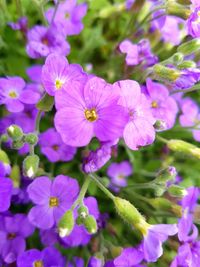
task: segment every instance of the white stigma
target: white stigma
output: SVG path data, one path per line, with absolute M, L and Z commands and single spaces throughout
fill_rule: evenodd
M 27 176 L 30 178 L 32 178 L 34 174 L 34 171 L 32 167 L 30 167 L 27 172 Z

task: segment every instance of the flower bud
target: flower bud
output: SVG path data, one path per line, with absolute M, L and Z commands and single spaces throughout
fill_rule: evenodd
M 88 232 L 88 233 L 93 234 L 95 234 L 97 231 L 97 223 L 94 217 L 90 215 L 86 217 L 83 221 L 83 223 L 85 227 Z
M 20 186 L 20 181 L 21 177 L 20 173 L 20 169 L 18 165 L 14 165 L 11 170 L 11 172 L 9 176 L 12 180 L 13 182 L 13 184 L 15 188 L 19 188 Z
M 192 4 L 191 0 L 176 0 L 177 2 L 178 3 L 182 5 L 191 5 Z
M 15 140 L 17 141 L 13 141 L 12 144 L 12 148 L 17 150 L 22 148 L 24 146 L 24 142 L 21 140 Z
M 42 98 L 37 104 L 36 106 L 39 110 L 47 112 L 52 110 L 54 103 L 54 97 L 47 94 L 45 94 Z
M 63 238 L 64 237 L 69 236 L 72 231 L 74 227 L 74 218 L 72 210 L 69 210 L 66 212 L 65 213 L 60 220 L 58 224 L 58 228 L 59 236 Z
M 7 134 L 3 134 L 2 136 L 1 134 L 0 141 L 3 142 L 7 142 L 8 140 L 9 139 Z
M 24 139 L 26 143 L 30 144 L 31 145 L 36 145 L 38 141 L 38 136 L 37 135 L 33 133 L 28 133 L 30 134 L 25 135 L 25 139 Z
M 173 181 L 175 178 L 177 174 L 176 168 L 172 166 L 168 166 L 168 167 L 160 171 L 154 181 L 157 184 L 165 184 L 170 181 Z
M 171 196 L 176 197 L 183 197 L 187 194 L 187 190 L 186 192 L 185 188 L 182 187 L 177 185 L 172 185 L 168 188 L 168 192 Z
M 155 124 L 154 123 L 154 128 L 158 131 L 162 131 L 166 129 L 167 126 L 165 121 L 163 120 L 157 120 Z
M 115 197 L 114 200 L 114 204 L 117 212 L 120 216 L 125 221 L 131 225 L 135 226 L 135 225 L 140 223 L 141 220 L 144 220 L 143 216 L 142 216 L 136 208 L 128 201 L 124 199 L 117 197 Z
M 199 148 L 194 145 L 181 140 L 176 139 L 172 139 L 167 142 L 167 144 L 168 148 L 172 150 L 172 151 L 179 152 L 191 155 L 196 158 L 200 159 L 200 148 Z
M 161 186 L 155 186 L 154 190 L 155 194 L 155 196 L 159 197 L 163 195 L 165 193 L 166 189 L 167 188 L 163 185 L 159 185 Z
M 180 77 L 180 73 L 179 71 L 172 68 L 169 68 L 164 66 L 160 64 L 155 64 L 157 65 L 154 65 L 153 69 L 153 73 L 154 73 L 156 77 L 154 78 L 162 81 L 168 81 L 172 82 L 176 81 L 176 79 Z
M 5 151 L 4 153 L 4 151 L 0 149 L 0 161 L 4 163 L 5 165 L 9 165 L 10 163 L 10 161 L 6 153 Z
M 15 141 L 20 140 L 21 140 L 23 136 L 23 132 L 21 128 L 17 125 L 13 125 L 15 124 L 11 125 L 7 128 L 7 130 L 8 136 L 13 140 Z
M 169 200 L 165 198 L 157 197 L 159 198 L 150 199 L 149 201 L 152 206 L 156 209 L 164 211 L 168 211 L 173 212 L 176 216 L 181 217 L 182 215 L 182 207 L 174 203 L 173 203 Z
M 30 178 L 36 177 L 35 176 L 35 175 L 37 172 L 39 165 L 39 157 L 36 155 L 30 155 L 26 157 L 23 162 L 23 171 L 24 175 Z
M 82 217 L 78 216 L 76 220 L 76 224 L 78 225 L 82 225 L 84 220 Z
M 199 51 L 200 47 L 200 38 L 195 38 L 197 39 L 191 39 L 193 40 L 184 43 L 180 45 L 177 49 L 177 51 L 185 55 L 186 56 L 192 54 L 197 51 Z
M 175 53 L 172 58 L 174 64 L 177 65 L 181 63 L 182 63 L 182 62 L 184 59 L 184 55 L 182 53 L 178 52 L 179 53 Z
M 178 66 L 179 69 L 185 69 L 192 68 L 196 68 L 196 63 L 193 61 L 187 60 L 189 61 L 184 61 L 180 64 Z
M 184 5 L 179 4 L 174 0 L 167 0 L 166 7 L 166 13 L 170 15 L 176 16 L 186 20 L 190 16 L 191 12 L 190 8 L 189 7 L 185 7 Z
M 78 208 L 78 213 L 80 217 L 84 219 L 85 218 L 88 216 L 89 212 L 88 213 L 88 208 L 86 206 L 82 205 Z

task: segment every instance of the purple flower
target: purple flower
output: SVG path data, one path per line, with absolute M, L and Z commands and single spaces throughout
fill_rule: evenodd
M 196 37 L 200 37 L 200 17 L 199 13 L 200 9 L 200 6 L 197 6 L 191 14 L 187 21 L 187 24 L 188 32 L 191 36 L 195 38 Z
M 74 258 L 70 261 L 72 262 L 67 263 L 66 267 L 84 267 L 84 260 L 82 258 L 76 257 L 72 257 Z
M 154 142 L 155 136 L 155 130 L 153 126 L 155 120 L 151 112 L 151 108 L 149 100 L 147 99 L 145 95 L 141 93 L 140 85 L 136 82 L 131 80 L 123 80 L 125 81 L 120 81 L 114 84 L 114 86 L 119 88 L 121 96 L 119 103 L 122 107 L 124 107 L 129 118 L 124 130 L 123 135 L 126 145 L 133 150 L 138 150 L 139 147 L 148 145 Z
M 23 111 L 24 107 L 24 104 L 34 104 L 39 100 L 40 96 L 39 94 L 31 90 L 25 88 L 25 83 L 23 79 L 19 77 L 9 77 L 5 78 L 0 78 L 0 91 L 1 89 L 0 98 L 0 104 L 5 104 L 9 112 L 18 112 Z
M 193 212 L 196 205 L 197 205 L 198 199 L 200 195 L 200 189 L 196 187 L 191 187 L 187 188 L 187 193 L 184 197 L 181 202 L 181 206 L 185 209 L 187 209 L 188 212 Z
M 45 57 L 54 52 L 58 53 L 60 55 L 66 56 L 70 51 L 70 47 L 68 43 L 65 39 L 65 36 L 58 31 L 59 30 L 54 24 L 50 27 L 40 26 L 37 25 L 28 31 L 27 36 L 28 42 L 26 48 L 27 54 L 32 58 L 36 58 Z
M 26 243 L 24 239 L 33 234 L 34 228 L 29 222 L 26 216 L 22 214 L 15 214 L 17 215 L 10 216 L 6 216 L 1 218 L 0 233 L 0 253 L 2 257 L 6 263 L 11 263 L 15 261 L 16 261 L 17 256 L 24 252 L 26 247 Z
M 116 163 L 111 163 L 107 170 L 107 174 L 111 179 L 111 183 L 116 186 L 121 187 L 125 187 L 127 184 L 127 177 L 131 175 L 133 173 L 132 166 L 128 161 L 122 161 L 124 162 Z
M 142 63 L 144 67 L 147 67 L 152 65 L 156 63 L 157 61 L 157 57 L 152 54 L 150 44 L 148 40 L 147 39 L 143 39 L 137 44 L 131 44 L 133 43 L 129 40 L 127 39 L 120 43 L 120 44 L 119 48 L 121 52 L 126 54 L 126 64 L 132 66 L 138 65 L 138 64 Z
M 13 22 L 9 22 L 8 25 L 9 26 L 14 30 L 19 30 L 26 34 L 28 27 L 28 22 L 27 17 L 20 17 L 16 23 Z
M 68 161 L 72 160 L 76 152 L 76 148 L 64 144 L 60 136 L 56 131 L 54 128 L 49 128 L 49 129 L 41 134 L 40 135 L 39 140 L 39 144 L 41 149 L 41 153 L 45 155 L 48 159 L 51 162 L 64 161 Z
M 44 87 L 43 87 L 41 78 L 42 72 L 42 65 L 34 65 L 28 68 L 27 68 L 26 72 L 28 76 L 31 81 L 31 83 L 28 83 L 26 87 L 27 88 L 32 89 L 32 90 L 37 92 L 41 94 L 45 93 L 44 92 Z
M 174 87 L 174 89 L 186 89 L 191 87 L 200 80 L 200 70 L 196 68 L 188 68 L 190 69 L 185 69 L 181 70 L 179 78 L 177 78 L 173 85 Z
M 88 267 L 103 267 L 103 265 L 102 260 L 96 257 L 91 257 L 88 263 Z
M 124 115 L 123 107 L 118 104 L 119 96 L 112 86 L 108 84 L 102 79 L 95 77 L 89 79 L 85 86 L 75 83 L 71 83 L 72 90 L 62 91 L 62 98 L 57 100 L 57 105 L 59 109 L 56 114 L 54 119 L 55 127 L 60 134 L 64 142 L 65 143 L 74 146 L 80 147 L 89 144 L 90 140 L 95 136 L 101 141 L 112 141 L 121 136 L 126 118 Z
M 85 74 L 80 66 L 76 64 L 69 64 L 66 58 L 63 56 L 54 53 L 48 56 L 42 69 L 42 82 L 44 87 L 48 94 L 53 96 L 56 94 L 60 94 L 58 98 L 58 102 L 63 100 L 62 90 L 70 90 L 71 92 L 71 82 L 84 83 L 87 78 L 86 74 Z M 57 98 L 56 101 L 57 103 Z
M 174 125 L 178 109 L 176 102 L 173 98 L 169 96 L 169 92 L 165 86 L 161 84 L 154 82 L 153 82 L 149 79 L 147 79 L 146 83 L 147 95 L 151 101 L 151 107 L 152 113 L 155 119 L 160 121 L 164 124 L 164 129 L 168 129 L 172 127 Z
M 4 177 L 10 174 L 11 169 L 11 165 L 10 167 L 9 163 L 4 162 L 0 160 L 0 173 L 2 177 Z M 0 151 L 1 153 L 1 149 Z
M 200 142 L 200 115 L 198 106 L 191 98 L 187 97 L 180 101 L 180 105 L 182 113 L 181 114 L 179 118 L 180 125 L 183 127 L 193 127 L 194 125 L 195 129 L 193 130 L 191 130 L 194 138 L 196 141 Z
M 40 267 L 44 266 L 53 267 L 64 267 L 65 265 L 64 260 L 62 256 L 58 250 L 52 247 L 47 247 L 41 251 L 34 249 L 28 250 L 24 252 L 18 257 L 17 262 L 17 266 L 20 267 Z
M 117 267 L 139 267 L 138 263 L 139 264 L 142 261 L 144 256 L 143 253 L 140 248 L 136 249 L 137 248 L 124 248 L 122 252 L 118 257 L 114 259 L 114 266 Z
M 94 151 L 90 151 L 88 155 L 84 158 L 83 163 L 83 171 L 87 173 L 94 172 L 95 172 L 105 165 L 110 159 L 112 154 L 112 148 L 118 140 L 118 138 L 116 141 L 112 142 L 103 142 L 100 147 L 96 150 Z
M 75 225 L 75 226 L 71 234 L 68 236 L 61 239 L 62 243 L 68 247 L 74 247 L 82 245 L 87 245 L 89 242 L 92 236 L 93 235 L 88 234 L 84 226 L 80 225 Z M 95 217 L 95 219 L 98 219 L 100 214 L 99 212 L 97 200 L 93 197 L 88 197 L 84 199 L 84 204 L 88 207 L 89 213 Z M 75 217 L 77 216 L 75 213 Z
M 0 177 L 0 212 L 3 212 L 9 209 L 11 200 L 12 192 L 13 189 L 12 180 L 8 178 Z
M 73 203 L 76 199 L 78 194 L 79 188 L 77 181 L 67 176 L 62 175 L 58 175 L 53 181 L 46 177 L 45 176 L 36 178 L 28 187 L 27 189 L 30 199 L 37 205 L 29 211 L 28 217 L 31 223 L 39 228 L 44 229 L 48 229 L 54 226 L 55 223 L 58 222 L 66 210 L 70 208 Z
M 148 262 L 156 262 L 159 257 L 163 254 L 162 243 L 166 241 L 169 235 L 170 236 L 175 235 L 178 231 L 177 225 L 175 224 L 168 225 L 164 224 L 159 224 L 157 225 L 153 225 L 147 226 L 147 229 L 145 229 L 144 234 L 144 239 L 142 245 L 142 247 L 144 255 L 144 259 Z
M 126 0 L 126 7 L 127 9 L 131 9 L 131 8 L 133 5 L 135 1 L 136 0 Z
M 72 0 L 68 1 L 64 1 L 64 2 L 59 4 L 56 14 L 53 21 L 60 29 L 65 35 L 76 35 L 80 33 L 84 27 L 82 23 L 82 18 L 86 15 L 87 9 L 87 4 L 85 3 L 79 4 L 78 5 L 76 0 Z M 50 8 L 46 13 L 46 17 L 49 23 L 51 23 L 55 8 Z

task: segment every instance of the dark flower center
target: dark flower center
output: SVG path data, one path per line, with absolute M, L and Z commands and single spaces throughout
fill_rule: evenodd
M 95 108 L 91 108 L 93 109 L 86 109 L 85 112 L 85 117 L 89 122 L 93 122 L 97 120 L 98 118 L 98 116 Z
M 54 151 L 58 151 L 59 147 L 58 145 L 53 145 L 52 147 Z
M 124 179 L 124 175 L 123 174 L 119 174 L 118 177 L 120 179 Z
M 43 37 L 41 41 L 43 44 L 48 46 L 49 42 L 47 38 L 45 37 Z
M 33 266 L 36 267 L 44 267 L 43 262 L 39 260 L 40 261 L 35 261 Z
M 59 201 L 57 197 L 50 197 L 49 202 L 49 206 L 52 207 L 57 207 L 59 205 Z
M 16 237 L 16 233 L 8 233 L 7 235 L 7 239 L 10 240 L 14 239 Z

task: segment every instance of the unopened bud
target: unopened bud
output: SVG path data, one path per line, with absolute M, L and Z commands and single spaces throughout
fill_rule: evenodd
M 156 77 L 154 78 L 162 81 L 168 81 L 173 82 L 177 80 L 180 76 L 180 72 L 179 71 L 172 68 L 166 67 L 160 64 L 155 64 L 157 65 L 154 65 L 153 69 L 153 73 L 154 73 Z
M 175 53 L 172 58 L 174 64 L 177 65 L 181 63 L 182 63 L 182 62 L 184 59 L 184 55 L 182 53 L 178 52 L 179 53 Z
M 185 7 L 184 5 L 179 4 L 174 0 L 167 0 L 166 7 L 166 13 L 170 15 L 176 16 L 186 20 L 190 16 L 191 12 L 190 8 L 189 7 Z
M 36 145 L 38 141 L 38 136 L 37 135 L 33 133 L 28 133 L 30 134 L 25 135 L 25 139 L 24 139 L 26 143 L 30 144 L 31 145 Z
M 186 154 L 191 155 L 196 158 L 200 159 L 200 148 L 199 148 L 194 145 L 181 140 L 176 139 L 172 139 L 167 142 L 167 144 L 168 148 L 172 150 L 172 151 L 179 152 Z
M 117 197 L 115 197 L 114 200 L 115 207 L 117 212 L 124 221 L 133 226 L 137 225 L 136 224 L 140 223 L 141 220 L 144 220 L 143 216 L 142 216 L 136 208 L 128 201 L 124 199 Z
M 36 173 L 37 173 L 39 165 L 39 157 L 36 155 L 30 155 L 26 157 L 23 162 L 23 171 L 24 175 L 30 178 L 34 178 Z
M 5 164 L 9 165 L 10 163 L 10 161 L 5 151 L 4 151 L 0 149 L 0 161 L 4 163 Z
M 160 197 L 166 192 L 166 187 L 164 185 L 156 186 L 155 184 L 154 193 L 155 191 L 155 196 Z
M 182 215 L 182 207 L 174 203 L 173 203 L 169 200 L 165 198 L 157 197 L 159 198 L 149 199 L 150 204 L 155 208 L 155 209 L 164 211 L 168 211 L 173 212 L 176 216 L 181 217 Z
M 14 165 L 11 170 L 11 172 L 9 176 L 12 180 L 13 182 L 13 184 L 15 188 L 19 188 L 20 186 L 20 180 L 21 176 L 20 173 L 20 169 L 18 165 Z
M 177 174 L 176 168 L 172 166 L 168 166 L 168 167 L 160 171 L 154 181 L 155 181 L 156 184 L 165 184 L 170 181 L 173 181 L 175 178 Z
M 2 136 L 1 134 L 0 141 L 3 142 L 7 142 L 8 140 L 9 139 L 7 134 L 3 134 Z
M 168 192 L 171 196 L 176 197 L 183 197 L 187 194 L 187 190 L 186 192 L 185 188 L 182 187 L 177 185 L 172 185 L 168 188 Z
M 12 144 L 12 148 L 17 150 L 22 148 L 24 146 L 24 142 L 21 140 L 15 140 L 17 141 L 13 141 Z
M 83 223 L 85 227 L 88 232 L 88 233 L 93 234 L 95 234 L 97 231 L 97 224 L 96 219 L 92 216 L 91 215 L 87 216 L 84 220 Z
M 167 127 L 166 122 L 163 120 L 157 120 L 155 124 L 154 123 L 154 128 L 158 131 L 162 131 L 166 129 Z
M 63 238 L 64 237 L 70 235 L 70 234 L 72 231 L 74 227 L 74 218 L 72 210 L 69 210 L 66 212 L 65 213 L 60 220 L 58 224 L 58 228 L 59 236 Z
M 187 60 L 189 61 L 184 61 L 180 64 L 178 66 L 179 69 L 185 69 L 192 68 L 196 68 L 196 63 L 193 61 Z
M 36 106 L 39 110 L 47 112 L 52 110 L 54 103 L 54 97 L 49 95 L 46 93 L 42 98 L 37 104 Z
M 197 51 L 199 51 L 200 47 L 200 38 L 195 38 L 197 39 L 193 39 L 180 45 L 177 49 L 177 51 L 185 55 L 186 56 L 192 54 Z
M 86 206 L 82 205 L 78 208 L 78 213 L 81 218 L 86 218 L 88 215 L 89 214 L 88 209 Z
M 23 132 L 21 128 L 17 125 L 13 125 L 15 124 L 11 125 L 7 128 L 8 137 L 9 136 L 12 140 L 18 141 L 16 140 L 21 140 L 23 136 Z

